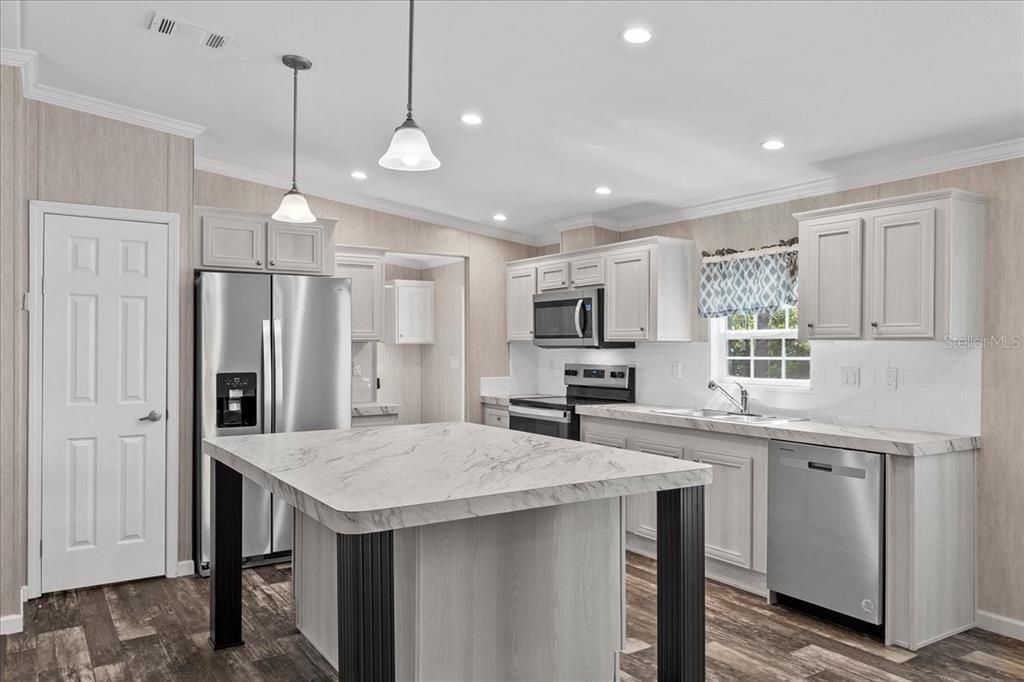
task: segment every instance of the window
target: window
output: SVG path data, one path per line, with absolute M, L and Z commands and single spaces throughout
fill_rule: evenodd
M 725 347 L 723 371 L 726 377 L 799 385 L 810 381 L 810 344 L 806 341 L 798 339 L 799 315 L 797 306 L 768 313 L 729 316 L 725 321 L 723 339 Z

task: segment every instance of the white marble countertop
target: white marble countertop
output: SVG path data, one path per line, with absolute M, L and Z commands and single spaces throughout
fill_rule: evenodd
M 832 447 L 862 450 L 904 456 L 921 456 L 980 449 L 980 437 L 858 425 L 847 425 L 808 421 L 802 421 L 761 424 L 746 424 L 660 413 L 655 410 L 674 408 L 629 404 L 576 406 L 576 412 L 581 415 L 699 430 L 735 435 L 765 438 Z
M 710 465 L 462 422 L 224 437 L 204 439 L 201 451 L 233 469 L 336 532 L 351 534 L 380 531 L 644 492 L 705 485 L 711 482 Z
M 480 398 L 481 403 L 488 405 L 503 407 L 508 407 L 510 398 L 508 395 L 481 395 Z
M 351 414 L 354 417 L 390 415 L 395 415 L 399 414 L 401 405 L 396 403 L 375 402 L 369 403 L 352 403 Z

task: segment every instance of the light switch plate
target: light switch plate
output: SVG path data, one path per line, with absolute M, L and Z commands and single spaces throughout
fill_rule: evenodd
M 889 367 L 886 369 L 885 384 L 885 389 L 889 391 L 896 391 L 898 387 L 898 369 L 893 367 Z
M 860 383 L 860 367 L 840 367 L 841 377 L 841 384 L 845 386 L 858 387 Z

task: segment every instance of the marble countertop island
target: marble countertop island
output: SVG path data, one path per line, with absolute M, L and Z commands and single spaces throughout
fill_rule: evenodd
M 912 457 L 976 450 L 981 446 L 979 437 L 870 426 L 836 424 L 811 421 L 801 421 L 748 424 L 664 413 L 659 411 L 672 408 L 632 404 L 578 406 L 575 411 L 580 415 L 745 436 L 765 438 L 831 447 L 853 449 Z
M 711 482 L 711 467 L 693 462 L 473 424 L 453 422 L 350 430 L 314 431 L 212 438 L 203 440 L 202 452 L 232 468 L 336 533 L 353 534 L 390 530 L 623 495 L 704 485 Z

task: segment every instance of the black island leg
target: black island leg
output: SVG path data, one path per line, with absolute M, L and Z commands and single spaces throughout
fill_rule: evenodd
M 689 488 L 659 491 L 657 495 L 657 634 L 658 682 L 700 681 L 705 679 L 704 505 L 703 485 Z
M 344 681 L 377 682 L 395 682 L 393 531 L 383 531 L 359 535 L 337 535 L 338 605 L 338 657 L 339 679 Z
M 211 511 L 211 552 L 209 585 L 210 591 L 210 640 L 215 650 L 243 644 L 242 635 L 242 584 L 241 580 L 242 542 L 242 475 L 219 461 L 214 461 L 211 485 L 212 500 Z

